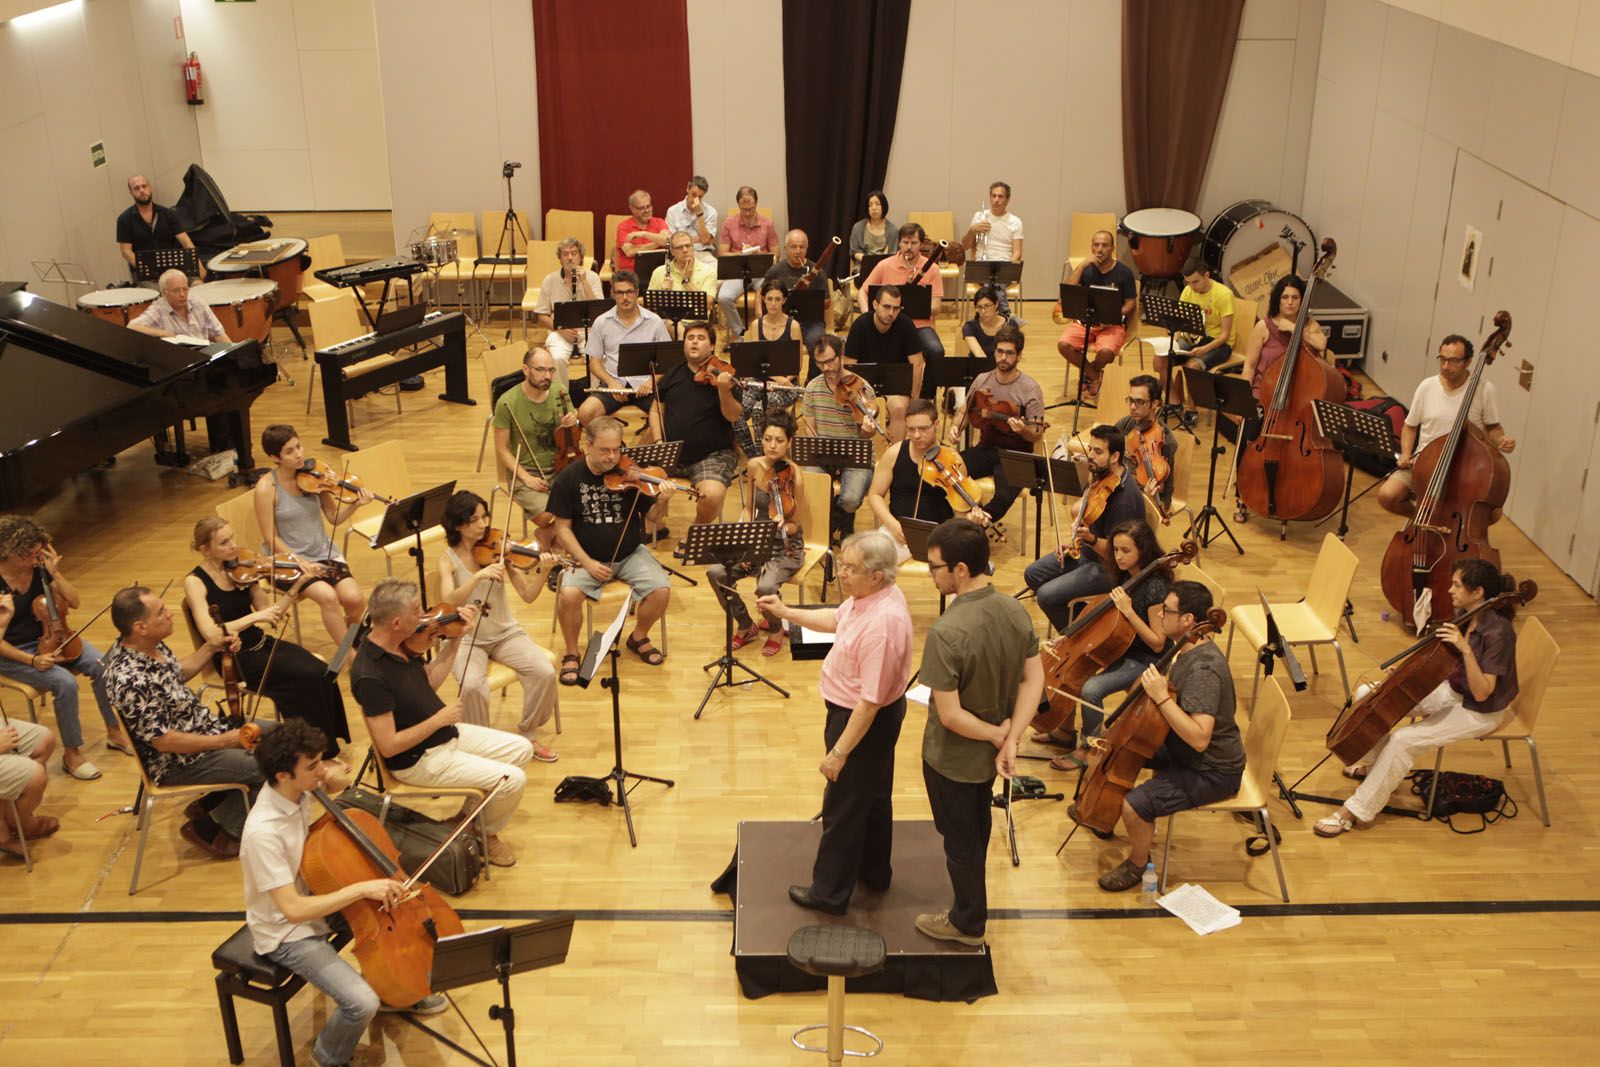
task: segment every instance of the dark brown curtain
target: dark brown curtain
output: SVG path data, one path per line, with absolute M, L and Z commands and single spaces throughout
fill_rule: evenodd
M 593 211 L 596 224 L 589 249 L 599 263 L 609 251 L 595 247 L 604 240 L 605 214 L 627 214 L 627 197 L 638 187 L 650 192 L 657 217 L 680 198 L 687 176 L 693 173 L 686 0 L 533 0 L 542 205 L 546 208 Z
M 789 226 L 806 230 L 815 257 L 833 235 L 847 241 L 854 221 L 865 215 L 865 194 L 883 185 L 894 133 L 911 0 L 785 0 L 782 15 Z M 848 249 L 843 249 L 830 260 L 830 273 L 836 276 L 848 271 Z
M 1244 0 L 1124 0 L 1122 32 L 1123 146 L 1127 211 L 1159 206 L 1193 211 L 1209 159 L 1232 64 Z

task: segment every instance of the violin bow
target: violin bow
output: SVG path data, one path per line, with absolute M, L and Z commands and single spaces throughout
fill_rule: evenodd
M 415 892 L 414 887 L 433 863 L 437 861 L 463 832 L 469 828 L 480 813 L 509 783 L 509 776 L 502 776 L 487 792 L 483 798 L 471 812 L 459 821 L 456 827 L 402 884 L 402 888 L 407 891 L 408 896 Z
M 273 631 L 274 639 L 261 675 L 254 687 L 253 698 L 247 719 L 248 723 L 255 721 L 275 657 L 277 649 L 282 642 L 276 637 L 276 633 L 285 621 L 281 618 L 269 628 Z M 284 595 L 291 598 L 297 595 L 310 578 L 309 573 L 302 571 L 301 576 Z M 272 589 L 272 601 L 275 608 L 279 601 L 277 588 L 269 577 L 269 585 Z M 352 624 L 352 629 L 358 624 Z
M 507 513 L 502 532 L 499 562 L 504 573 L 505 562 L 509 541 L 509 526 L 512 506 L 514 502 L 508 490 L 507 497 Z M 474 651 L 480 628 L 475 620 L 467 649 L 467 659 L 463 662 L 461 682 L 464 683 L 466 672 L 466 663 L 470 663 L 471 657 Z M 482 609 L 492 595 L 494 587 L 501 579 L 495 579 L 490 581 L 490 590 L 479 600 L 472 602 Z M 492 513 L 488 516 L 490 528 L 492 528 Z

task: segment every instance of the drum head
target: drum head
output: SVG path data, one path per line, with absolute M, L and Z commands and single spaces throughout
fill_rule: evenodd
M 270 280 L 257 278 L 228 278 L 191 287 L 190 296 L 208 305 L 232 304 L 269 297 L 276 294 L 278 286 Z
M 78 299 L 78 307 L 83 308 L 113 308 L 126 307 L 137 304 L 150 304 L 160 297 L 160 293 L 153 289 L 138 287 L 127 287 L 114 289 L 99 290 L 83 294 Z
M 1238 201 L 1219 214 L 1206 229 L 1202 253 L 1215 276 L 1226 284 L 1234 269 L 1241 263 L 1277 243 L 1292 257 L 1294 252 L 1290 237 L 1315 254 L 1315 235 L 1306 222 L 1294 213 L 1275 207 L 1263 198 Z M 1295 266 L 1298 273 L 1309 269 L 1309 261 L 1303 256 Z
M 1169 208 L 1147 208 L 1130 213 L 1123 218 L 1122 227 L 1128 233 L 1140 236 L 1159 237 L 1172 237 L 1199 232 L 1203 221 L 1191 212 Z

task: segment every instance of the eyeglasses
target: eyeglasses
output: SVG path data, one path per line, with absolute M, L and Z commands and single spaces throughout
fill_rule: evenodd
M 859 565 L 851 564 L 843 561 L 836 563 L 835 570 L 836 575 L 841 577 L 854 574 L 861 573 L 862 569 Z
M 930 562 L 927 565 L 928 569 L 931 573 L 941 569 L 953 570 L 953 565 L 946 563 L 939 563 L 937 564 Z

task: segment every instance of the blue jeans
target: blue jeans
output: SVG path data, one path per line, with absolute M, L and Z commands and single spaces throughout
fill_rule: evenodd
M 945 354 L 943 343 L 934 327 L 930 326 L 918 327 L 918 334 L 923 347 L 922 352 L 925 359 L 930 361 L 944 358 Z
M 67 748 L 80 748 L 84 742 L 78 711 L 79 691 L 75 674 L 88 675 L 104 723 L 108 731 L 120 731 L 104 686 L 101 667 L 102 653 L 84 641 L 83 651 L 77 659 L 63 662 L 45 671 L 36 670 L 26 664 L 7 659 L 0 659 L 0 674 L 16 679 L 37 689 L 48 691 L 52 696 L 58 728 L 63 746 Z M 37 651 L 38 641 L 17 646 L 21 651 L 32 654 Z
M 1125 656 L 1109 668 L 1089 679 L 1084 685 L 1080 695 L 1086 703 L 1080 706 L 1080 738 L 1099 733 L 1105 714 L 1095 708 L 1105 708 L 1107 713 L 1116 709 L 1107 707 L 1106 701 L 1135 683 L 1147 665 L 1144 661 Z
M 717 295 L 717 302 L 722 311 L 724 325 L 729 334 L 736 338 L 742 336 L 744 329 L 744 321 L 740 312 L 741 297 L 745 291 L 742 281 L 738 279 L 728 279 L 721 282 Z M 760 302 L 752 298 L 750 303 L 755 313 L 761 314 Z M 751 281 L 750 292 L 756 292 L 761 280 L 757 278 Z
M 319 1063 L 329 1065 L 349 1063 L 360 1038 L 378 1011 L 381 1001 L 358 971 L 343 960 L 335 948 L 319 936 L 284 942 L 266 957 L 301 976 L 336 1002 L 339 1010 L 331 1016 L 315 1042 L 313 1053 Z
M 1092 549 L 1084 548 L 1080 559 L 1067 558 L 1063 565 L 1052 552 L 1026 567 L 1024 576 L 1027 586 L 1035 592 L 1041 609 L 1057 629 L 1063 629 L 1068 621 L 1068 605 L 1073 599 L 1109 592 L 1114 584 L 1098 557 Z

